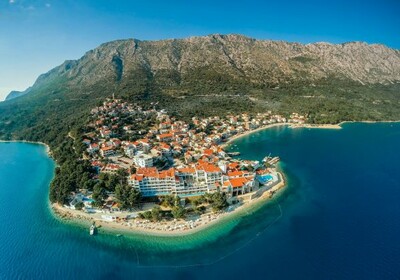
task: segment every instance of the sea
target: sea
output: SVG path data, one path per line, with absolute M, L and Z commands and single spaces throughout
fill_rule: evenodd
M 158 237 L 115 232 L 107 232 L 101 229 L 96 236 L 89 236 L 89 226 L 59 219 L 52 214 L 48 203 L 49 184 L 52 179 L 56 163 L 47 156 L 45 147 L 39 144 L 19 143 L 0 143 L 0 279 L 208 279 L 400 279 L 400 123 L 347 123 L 342 125 L 342 129 L 326 129 L 292 128 L 281 126 L 259 131 L 236 140 L 228 147 L 232 151 L 240 151 L 240 159 L 261 160 L 268 155 L 281 157 L 279 168 L 285 173 L 287 187 L 269 203 L 260 203 L 248 211 L 237 214 L 201 232 L 181 237 Z

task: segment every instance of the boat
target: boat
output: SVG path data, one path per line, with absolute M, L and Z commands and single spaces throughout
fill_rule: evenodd
M 96 230 L 96 227 L 94 223 L 93 223 L 90 228 L 90 235 L 94 235 Z

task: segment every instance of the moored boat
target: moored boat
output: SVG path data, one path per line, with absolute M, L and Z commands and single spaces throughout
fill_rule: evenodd
M 93 223 L 90 228 L 90 235 L 94 235 L 96 230 L 96 227 L 94 223 Z

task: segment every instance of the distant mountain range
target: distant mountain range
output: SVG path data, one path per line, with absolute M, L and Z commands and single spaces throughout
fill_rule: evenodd
M 88 52 L 79 60 L 67 61 L 45 74 L 41 75 L 33 87 L 61 78 L 68 79 L 68 85 L 89 86 L 108 79 L 117 82 L 122 82 L 135 76 L 139 72 L 147 79 L 153 80 L 158 84 L 166 88 L 173 88 L 178 87 L 185 91 L 185 86 L 193 83 L 192 72 L 206 69 L 227 78 L 260 85 L 275 86 L 285 83 L 296 81 L 315 81 L 332 76 L 341 79 L 349 79 L 364 84 L 382 83 L 387 84 L 400 81 L 400 51 L 378 44 L 369 45 L 365 43 L 355 42 L 340 44 L 318 43 L 304 45 L 297 43 L 291 43 L 280 41 L 256 40 L 240 35 L 210 35 L 210 36 L 158 41 L 143 41 L 132 39 L 115 41 L 103 44 L 97 48 Z M 24 93 L 11 92 L 7 99 L 23 95 Z M 196 78 L 202 81 L 202 76 Z
M 216 35 L 157 41 L 142 41 L 134 39 L 120 40 L 106 43 L 88 52 L 79 60 L 70 60 L 40 76 L 31 88 L 23 92 L 11 92 L 5 102 L 0 103 L 0 122 L 13 122 L 18 115 L 32 120 L 23 122 L 24 129 L 28 129 L 51 117 L 57 119 L 61 115 L 67 118 L 89 108 L 112 93 L 135 102 L 157 102 L 178 114 L 207 114 L 250 110 L 257 111 L 269 109 L 286 112 L 293 110 L 316 114 L 316 121 L 334 121 L 344 119 L 390 119 L 399 117 L 400 51 L 378 44 L 369 44 L 358 42 L 339 44 L 322 43 L 304 44 L 252 39 L 241 35 Z M 324 119 L 327 114 L 335 117 L 330 119 Z M 351 108 L 354 112 L 346 115 Z

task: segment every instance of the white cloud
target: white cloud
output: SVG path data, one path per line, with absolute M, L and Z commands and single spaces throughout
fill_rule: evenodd
M 14 4 L 15 2 L 15 0 L 9 0 L 9 4 Z

